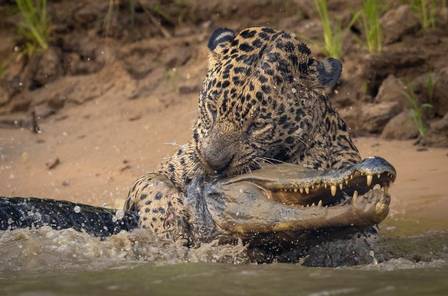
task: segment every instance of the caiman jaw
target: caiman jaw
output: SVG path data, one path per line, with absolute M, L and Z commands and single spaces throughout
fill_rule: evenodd
M 388 193 L 388 188 L 395 179 L 396 175 L 395 169 L 384 159 L 377 157 L 366 159 L 359 163 L 346 168 L 336 170 L 320 171 L 304 168 L 300 166 L 284 164 L 266 167 L 248 174 L 232 178 L 214 185 L 207 193 L 207 203 L 216 225 L 226 232 L 234 233 L 244 236 L 255 233 L 308 230 L 331 227 L 350 226 L 357 226 L 362 227 L 377 224 L 386 218 L 389 210 L 390 197 Z
M 390 186 L 394 179 L 394 175 L 386 172 L 381 174 L 374 175 L 356 171 L 354 173 L 340 180 L 318 180 L 311 184 L 307 183 L 303 184 L 300 183 L 288 184 L 268 183 L 261 186 L 268 190 L 270 198 L 281 202 L 288 205 L 315 206 L 329 206 L 341 203 L 351 197 L 355 198 L 373 189 L 381 190 L 387 194 Z
M 319 171 L 286 164 L 267 167 L 259 171 L 255 171 L 251 174 L 240 176 L 227 181 L 226 184 L 244 181 L 252 182 L 258 185 L 266 191 L 267 197 L 286 205 L 307 206 L 328 206 L 341 203 L 352 197 L 362 195 L 373 189 L 379 189 L 387 194 L 389 189 L 390 184 L 394 182 L 396 177 L 396 171 L 388 162 L 381 158 L 377 157 L 372 157 L 352 166 L 339 170 Z

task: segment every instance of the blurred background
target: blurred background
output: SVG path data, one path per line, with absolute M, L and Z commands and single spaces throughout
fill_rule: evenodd
M 0 0 L 0 194 L 10 196 L 41 196 L 115 207 L 121 207 L 129 187 L 138 176 L 153 169 L 179 145 L 188 141 L 196 114 L 197 98 L 208 60 L 207 38 L 216 27 L 227 27 L 237 31 L 250 26 L 269 26 L 293 33 L 308 44 L 316 57 L 332 56 L 342 60 L 344 67 L 341 82 L 329 92 L 331 102 L 347 122 L 363 156 L 380 155 L 392 162 L 398 170 L 398 182 L 392 190 L 393 198 L 391 216 L 387 225 L 392 231 L 399 223 L 401 231 L 432 228 L 446 229 L 448 200 L 442 185 L 448 178 L 448 13 L 448 1 L 416 0 L 385 1 L 373 0 L 285 0 L 205 1 L 183 0 L 78 0 Z

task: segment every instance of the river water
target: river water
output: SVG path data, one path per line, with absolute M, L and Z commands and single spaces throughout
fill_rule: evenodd
M 405 268 L 402 263 L 391 263 L 386 265 L 336 269 L 307 268 L 296 265 L 281 264 L 261 265 L 243 265 L 195 263 L 167 265 L 145 264 L 131 264 L 95 272 L 89 271 L 58 273 L 21 273 L 0 276 L 1 295 L 141 295 L 311 295 L 315 296 L 338 295 L 448 295 L 448 266 L 437 266 L 437 262 L 430 266 L 414 266 L 410 265 Z
M 283 264 L 277 263 L 260 265 L 248 263 L 243 245 L 221 246 L 215 243 L 206 244 L 197 249 L 191 249 L 157 240 L 146 232 L 137 230 L 131 233 L 122 233 L 103 240 L 71 230 L 56 231 L 45 227 L 40 229 L 6 232 L 0 233 L 0 295 L 173 295 L 360 295 L 448 295 L 448 235 L 440 232 L 429 234 L 404 237 L 396 237 L 386 232 L 382 243 L 404 257 L 380 263 L 354 267 L 332 268 L 312 268 L 294 264 Z

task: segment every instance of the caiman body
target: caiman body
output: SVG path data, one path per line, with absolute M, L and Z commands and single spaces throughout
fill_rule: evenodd
M 250 246 L 251 251 L 257 250 L 256 261 L 264 262 L 283 255 L 283 260 L 292 261 L 310 252 L 307 248 L 336 240 L 338 246 L 353 245 L 353 234 L 373 233 L 371 227 L 381 222 L 388 215 L 390 199 L 388 188 L 395 181 L 396 173 L 391 164 L 379 157 L 372 157 L 344 169 L 319 171 L 291 164 L 270 165 L 244 175 L 215 181 L 198 178 L 189 186 L 186 197 L 187 204 L 194 223 L 191 240 L 197 245 L 203 242 L 221 238 L 225 241 L 241 239 Z M 32 198 L 14 198 L 0 198 L 0 230 L 13 230 L 17 228 L 50 226 L 56 229 L 72 228 L 102 237 L 115 234 L 122 230 L 129 231 L 138 227 L 138 215 L 126 213 L 123 217 L 120 211 L 61 201 Z M 334 245 L 326 252 L 338 252 Z M 320 259 L 316 265 L 323 264 Z M 338 261 L 338 265 L 345 262 Z

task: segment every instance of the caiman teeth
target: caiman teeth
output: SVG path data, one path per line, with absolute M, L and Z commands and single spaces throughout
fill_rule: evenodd
M 336 191 L 337 191 L 336 185 L 333 185 L 332 183 L 331 188 L 331 195 L 334 197 L 336 195 Z
M 353 197 L 352 198 L 353 202 L 357 202 L 356 201 L 358 197 L 358 192 L 355 190 L 353 193 Z
M 309 194 L 309 187 L 305 187 L 305 190 L 306 194 Z
M 294 188 L 294 192 L 298 192 L 298 189 L 296 188 Z
M 344 189 L 343 188 L 343 184 L 341 182 L 339 185 L 340 190 Z
M 304 190 L 302 187 L 299 189 L 301 194 L 303 194 Z
M 318 205 L 318 207 L 322 207 L 322 200 L 319 200 Z
M 373 176 L 373 175 L 368 174 L 367 177 L 367 186 L 370 186 L 372 184 Z

